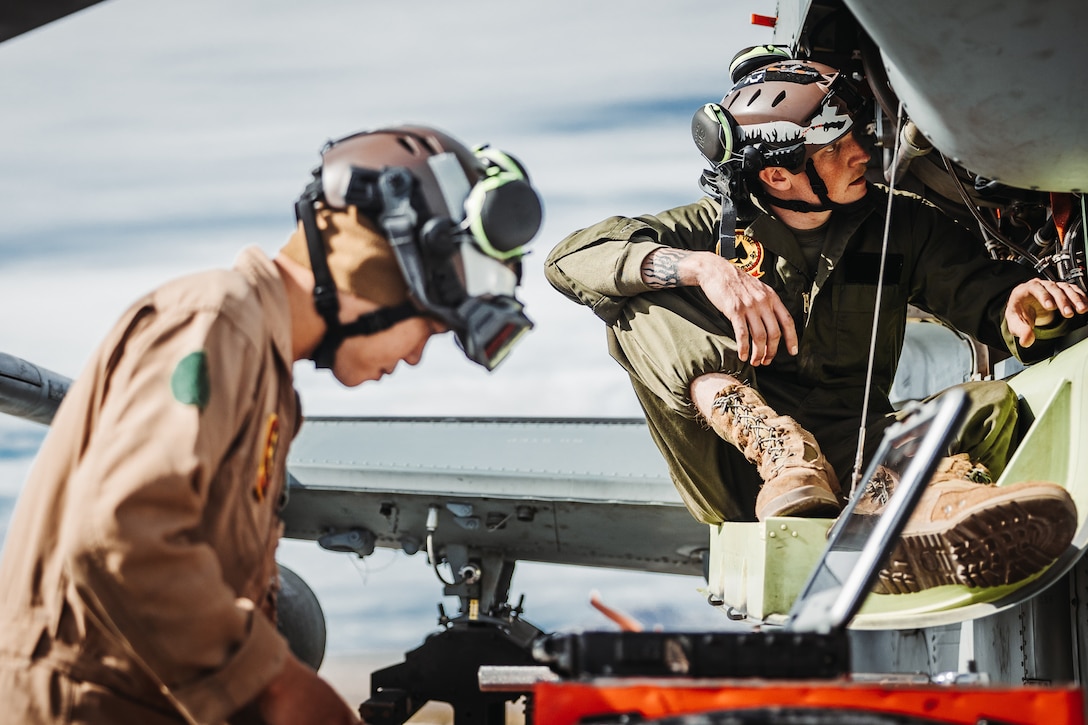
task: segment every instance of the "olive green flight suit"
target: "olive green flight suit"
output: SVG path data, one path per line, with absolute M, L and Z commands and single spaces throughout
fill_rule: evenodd
M 757 388 L 776 412 L 792 416 L 815 436 L 843 482 L 848 483 L 856 454 L 881 260 L 887 192 L 871 186 L 864 200 L 830 216 L 826 245 L 813 275 L 791 230 L 773 216 L 761 215 L 738 237 L 737 264 L 775 290 L 795 322 L 800 352 L 794 357 L 781 350 L 770 365 L 754 368 L 738 358 L 731 325 L 696 286 L 653 291 L 642 279 L 641 266 L 647 255 L 661 247 L 713 252 L 717 241 L 718 202 L 708 198 L 652 216 L 614 217 L 569 236 L 552 250 L 544 269 L 550 284 L 569 298 L 592 309 L 606 324 L 609 352 L 628 372 L 655 441 L 689 510 L 699 521 L 751 520 L 760 481 L 753 466 L 699 420 L 688 395 L 691 381 L 704 373 L 725 372 Z M 1003 328 L 1004 307 L 1011 289 L 1034 275 L 1017 263 L 993 261 L 970 233 L 916 196 L 897 194 L 893 201 L 893 219 L 884 266 L 874 366 L 868 409 L 867 454 L 874 450 L 894 411 L 888 398 L 903 344 L 909 303 L 924 309 L 986 344 L 1022 353 Z M 1004 467 L 1015 435 L 1015 395 L 1003 382 L 969 384 L 972 410 L 954 447 L 987 464 L 997 476 Z M 1045 354 L 1045 344 L 1036 343 L 1030 351 Z M 1057 335 L 1041 329 L 1040 340 Z

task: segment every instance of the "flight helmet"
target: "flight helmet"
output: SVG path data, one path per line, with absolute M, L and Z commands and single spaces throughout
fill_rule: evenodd
M 441 321 L 453 331 L 466 357 L 491 371 L 532 326 L 516 296 L 521 274 L 521 257 L 542 223 L 542 204 L 523 166 L 513 157 L 488 145 L 470 149 L 440 130 L 424 126 L 404 125 L 361 132 L 327 143 L 322 152 L 322 163 L 296 204 L 296 214 L 304 231 L 315 281 L 314 304 L 326 322 L 326 336 L 313 355 L 317 366 L 330 368 L 341 341 L 348 336 L 374 334 L 410 316 L 427 315 Z M 316 218 L 319 209 L 353 209 L 371 221 L 388 242 L 407 287 L 408 301 L 370 313 L 349 324 L 340 323 L 336 289 L 328 268 L 327 253 Z
M 697 110 L 692 119 L 692 136 L 699 150 L 712 167 L 702 175 L 701 186 L 723 203 L 720 247 L 728 257 L 732 254 L 733 227 L 737 217 L 734 200 L 743 203 L 750 191 L 758 198 L 782 208 L 805 212 L 823 211 L 841 207 L 828 198 L 826 186 L 810 160 L 819 148 L 838 140 L 854 129 L 854 122 L 864 105 L 863 100 L 846 77 L 830 66 L 811 61 L 782 58 L 784 53 L 779 46 L 759 46 L 739 52 L 731 65 L 735 84 L 719 103 L 708 103 Z M 794 174 L 805 171 L 820 203 L 779 199 L 770 195 L 754 177 L 765 167 L 782 167 Z
M 814 151 L 843 137 L 853 128 L 855 113 L 860 109 L 861 99 L 846 78 L 829 66 L 811 61 L 793 60 L 774 60 L 741 78 L 719 103 L 708 103 L 696 112 L 692 124 L 693 137 L 703 156 L 716 165 L 736 165 L 746 172 L 757 172 L 764 167 L 779 166 L 796 173 L 803 169 L 806 161 Z

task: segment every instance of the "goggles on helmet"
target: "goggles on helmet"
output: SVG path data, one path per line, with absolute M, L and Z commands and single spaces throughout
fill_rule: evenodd
M 852 113 L 844 100 L 832 91 L 825 98 L 806 125 L 801 125 L 785 120 L 780 120 L 740 126 L 739 146 L 754 146 L 761 152 L 764 166 L 781 166 L 794 173 L 803 168 L 809 151 L 806 147 L 822 147 L 835 142 L 851 131 L 854 125 Z
M 720 104 L 705 104 L 692 120 L 693 137 L 705 157 L 719 167 L 734 161 L 750 172 L 769 166 L 786 168 L 795 174 L 802 169 L 812 148 L 831 144 L 846 135 L 854 127 L 854 119 L 864 108 L 864 100 L 846 77 L 830 68 L 822 69 L 798 60 L 771 64 L 749 73 L 733 87 Z M 800 87 L 801 99 L 817 97 L 799 113 L 795 101 L 793 110 L 781 111 L 790 102 L 783 88 Z M 773 92 L 760 93 L 764 84 L 770 84 L 780 95 L 771 102 Z M 736 107 L 731 104 L 741 94 Z M 787 104 L 777 105 L 784 98 Z

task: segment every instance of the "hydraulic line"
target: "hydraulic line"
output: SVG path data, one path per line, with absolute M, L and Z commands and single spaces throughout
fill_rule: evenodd
M 938 152 L 947 171 L 953 180 L 964 204 L 978 224 L 988 244 L 997 243 L 1031 263 L 1033 269 L 1041 273 L 1046 274 L 1048 278 L 1053 279 L 1052 273 L 1048 273 L 1046 263 L 1027 249 L 1013 242 L 1003 235 L 997 227 L 980 213 L 955 171 L 950 160 L 945 155 Z

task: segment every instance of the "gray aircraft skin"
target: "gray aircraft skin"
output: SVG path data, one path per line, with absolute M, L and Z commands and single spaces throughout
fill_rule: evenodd
M 1088 78 L 1082 71 L 1088 58 L 1082 34 L 1088 26 L 1088 4 L 1071 0 L 1033 3 L 975 0 L 890 3 L 880 0 L 780 0 L 773 42 L 789 47 L 797 56 L 825 62 L 850 74 L 873 98 L 872 128 L 877 143 L 872 179 L 923 196 L 972 229 L 994 256 L 1018 260 L 1049 278 L 1085 285 L 1085 191 L 1088 187 L 1088 138 L 1083 131 Z M 882 631 L 853 631 L 854 666 L 857 671 L 916 673 L 963 678 L 969 670 L 998 683 L 1084 682 L 1088 628 L 1084 602 L 1088 571 L 1081 555 L 1085 546 L 1084 504 L 1078 493 L 1088 480 L 1088 463 L 1073 455 L 1057 470 L 1044 461 L 1050 453 L 1081 446 L 1080 424 L 1087 401 L 1079 395 L 1083 382 L 1083 333 L 1078 333 L 1054 359 L 1020 372 L 982 348 L 974 359 L 976 376 L 1006 377 L 1021 396 L 1024 418 L 1036 421 L 1017 454 L 1023 472 L 1040 479 L 1062 481 L 1078 501 L 1082 522 L 1070 550 L 1039 580 L 998 601 L 929 612 Z M 1063 385 L 1073 392 L 1072 403 L 1058 415 L 1050 397 Z M 927 357 L 938 362 L 952 347 Z M 1043 418 L 1056 422 L 1044 434 Z
M 708 565 L 708 529 L 688 516 L 641 420 L 308 418 L 290 452 L 286 535 L 366 557 L 375 546 L 428 552 L 445 594 L 461 597 L 462 611 L 443 623 L 448 633 L 465 624 L 488 625 L 521 648 L 538 633 L 506 599 L 514 563 L 523 560 L 703 575 Z M 840 67 L 872 95 L 873 179 L 922 195 L 973 230 L 994 256 L 1021 260 L 1049 278 L 1085 284 L 1085 196 L 1088 185 L 1088 134 L 1083 133 L 1084 98 L 1088 98 L 1084 33 L 1088 26 L 1088 3 L 1078 0 L 1000 1 L 779 0 L 774 39 L 797 55 Z M 1086 536 L 1083 514 L 1073 548 L 1043 578 L 995 603 L 900 620 L 897 627 L 853 631 L 854 667 L 858 672 L 902 673 L 1011 683 L 1084 682 L 1088 657 L 1088 571 L 1080 556 Z M 1069 415 L 1053 426 L 1059 447 L 1080 431 L 1086 348 L 1077 335 L 1055 360 L 1023 371 L 1002 356 L 929 321 L 912 325 L 895 391 L 901 400 L 920 397 L 972 377 L 1022 377 L 1027 418 L 1046 420 L 1051 396 L 1045 386 L 1059 376 L 1072 391 Z M 0 353 L 0 411 L 47 424 L 67 387 L 66 377 Z M 301 620 L 283 627 L 320 663 L 324 628 L 317 602 L 300 581 L 297 596 L 288 589 L 285 606 Z M 0 42 L 94 2 L 11 4 L 0 12 Z M 1088 464 L 1070 453 L 1061 478 L 1071 490 L 1088 488 Z M 1026 441 L 1045 451 L 1042 433 Z

